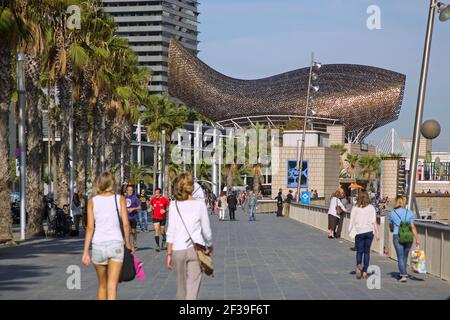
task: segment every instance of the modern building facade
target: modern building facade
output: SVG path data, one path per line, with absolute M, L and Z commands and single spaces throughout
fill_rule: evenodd
M 152 70 L 152 78 L 148 85 L 150 93 L 167 95 L 168 71 L 168 51 L 170 38 L 174 38 L 193 54 L 197 55 L 198 37 L 198 1 L 193 0 L 102 0 L 104 11 L 113 16 L 118 26 L 117 35 L 127 39 L 132 49 L 137 53 L 139 63 Z

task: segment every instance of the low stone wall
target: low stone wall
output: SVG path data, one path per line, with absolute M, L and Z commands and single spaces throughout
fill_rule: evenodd
M 289 218 L 316 228 L 325 232 L 327 232 L 328 228 L 328 208 L 321 206 L 307 206 L 299 204 L 291 204 L 289 214 Z M 381 239 L 378 242 L 375 238 L 372 244 L 372 251 L 376 252 L 381 255 L 383 255 L 384 249 L 384 234 L 383 230 L 380 230 Z M 349 214 L 345 214 L 344 218 L 342 231 L 341 238 L 354 243 L 354 241 L 348 236 Z M 385 222 L 385 217 L 381 217 L 377 219 L 378 224 L 384 226 Z M 326 236 L 324 233 L 324 237 Z
M 431 208 L 433 212 L 438 212 L 436 219 L 446 219 L 450 220 L 450 195 L 445 195 L 423 194 L 416 194 L 416 198 L 418 206 L 420 211 L 427 211 Z
M 258 203 L 257 208 L 255 212 L 257 214 L 275 214 L 277 211 L 277 207 L 276 200 L 259 200 Z
M 415 222 L 417 229 L 421 245 L 420 246 L 425 252 L 427 260 L 427 272 L 440 278 L 446 280 L 450 280 L 450 226 L 429 222 L 422 221 Z M 328 208 L 321 206 L 308 206 L 297 204 L 291 204 L 289 210 L 289 218 L 302 223 L 309 225 L 325 232 L 328 230 Z M 385 248 L 390 259 L 397 260 L 395 249 L 393 245 L 393 234 L 389 231 L 388 217 L 380 216 L 377 220 L 380 232 L 380 241 L 374 240 L 372 244 L 372 251 L 376 252 L 380 255 L 384 254 Z M 344 218 L 343 228 L 341 237 L 348 241 L 355 242 L 349 238 L 348 233 L 349 213 Z

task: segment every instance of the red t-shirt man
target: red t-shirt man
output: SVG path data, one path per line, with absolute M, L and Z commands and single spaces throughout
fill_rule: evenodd
M 163 238 L 162 244 L 162 248 L 164 248 L 164 243 L 166 242 L 165 227 L 166 223 L 168 206 L 170 205 L 169 199 L 163 196 L 160 187 L 155 190 L 155 196 L 151 200 L 151 205 L 153 208 L 153 213 L 152 218 L 154 226 L 154 233 L 155 241 L 157 246 L 155 249 L 158 253 L 160 250 L 160 239 L 159 235 L 162 234 Z
M 156 196 L 152 198 L 151 203 L 151 204 L 153 208 L 153 214 L 152 218 L 154 219 L 161 220 L 166 220 L 167 214 L 166 216 L 167 208 L 170 204 L 170 202 L 167 198 L 163 196 L 157 197 Z M 161 210 L 165 210 L 162 213 Z

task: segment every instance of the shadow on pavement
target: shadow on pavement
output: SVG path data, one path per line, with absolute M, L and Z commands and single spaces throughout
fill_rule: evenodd
M 40 266 L 28 266 L 16 264 L 14 265 L 0 265 L 0 296 L 3 298 L 8 298 L 7 296 L 3 296 L 3 291 L 18 291 L 29 290 L 32 285 L 41 283 L 42 282 L 29 281 L 30 278 L 39 278 L 43 276 L 47 276 L 51 274 L 51 273 L 44 270 L 49 268 L 44 268 Z
M 13 259 L 19 259 L 36 258 L 42 255 L 50 254 L 65 255 L 82 255 L 83 245 L 84 240 L 81 238 L 67 238 L 65 239 L 53 239 L 45 241 L 29 244 L 24 244 L 17 246 L 4 248 L 0 249 L 0 264 L 4 258 L 9 260 Z

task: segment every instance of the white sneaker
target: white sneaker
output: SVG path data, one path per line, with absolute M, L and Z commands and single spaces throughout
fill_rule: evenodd
M 408 281 L 406 276 L 402 276 L 399 281 L 400 282 L 404 283 Z

